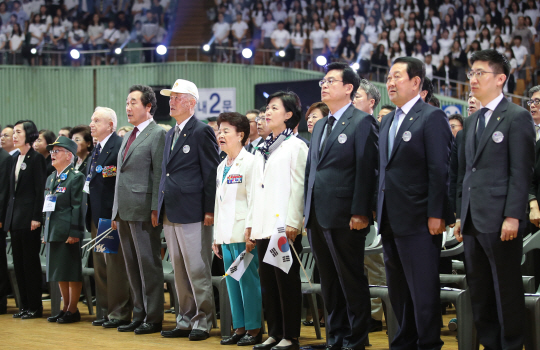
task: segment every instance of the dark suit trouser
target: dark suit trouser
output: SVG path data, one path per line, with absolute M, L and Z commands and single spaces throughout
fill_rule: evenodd
M 268 328 L 268 335 L 276 339 L 296 339 L 300 337 L 302 294 L 301 290 L 300 269 L 300 265 L 297 258 L 293 255 L 293 262 L 288 274 L 287 274 L 280 269 L 263 261 L 267 249 L 269 244 L 269 239 L 256 240 L 256 245 L 259 262 L 259 271 L 262 297 Z M 298 235 L 294 242 L 294 247 L 299 255 L 302 249 L 302 236 Z
M 396 236 L 392 231 L 386 211 L 383 206 L 381 232 L 389 295 L 398 323 L 399 329 L 391 344 L 391 350 L 434 349 L 441 349 L 443 343 L 440 337 L 441 312 L 440 295 L 439 261 L 442 242 L 442 235 L 431 236 L 427 230 L 427 217 L 426 221 L 426 231 L 404 236 Z
M 336 344 L 353 349 L 364 349 L 366 340 L 368 336 L 371 311 L 368 281 L 364 273 L 364 251 L 366 235 L 369 231 L 369 227 L 359 231 L 352 231 L 348 228 L 344 229 L 323 229 L 316 218 L 315 209 L 310 212 L 310 227 L 308 231 L 308 236 L 319 270 L 324 303 L 328 313 L 326 326 L 328 330 L 328 345 Z
M 11 230 L 12 246 L 14 269 L 20 294 L 20 304 L 19 306 L 21 310 L 37 310 L 42 308 L 42 293 L 41 289 L 42 281 L 42 274 L 40 257 L 41 241 L 41 227 L 35 230 Z
M 92 251 L 93 256 L 94 276 L 96 291 L 97 307 L 102 309 L 103 318 L 115 319 L 127 321 L 131 321 L 131 314 L 133 307 L 130 294 L 130 287 L 127 275 L 125 262 L 121 245 L 120 244 L 117 254 L 101 253 Z M 97 236 L 97 229 L 92 220 L 91 227 L 91 235 L 93 239 Z
M 162 323 L 164 314 L 164 281 L 161 254 L 161 243 L 160 234 L 162 230 L 162 226 L 153 227 L 150 221 L 126 221 L 118 219 L 118 230 L 133 300 L 133 321 L 158 324 Z
M 6 308 L 7 304 L 7 295 L 9 287 L 9 279 L 7 262 L 6 241 L 6 232 L 0 229 L 0 311 Z
M 517 237 L 510 241 L 500 241 L 501 233 L 481 233 L 475 228 L 469 214 L 469 218 L 463 228 L 465 264 L 467 280 L 471 293 L 471 299 L 474 319 L 480 343 L 488 350 L 506 349 L 522 349 L 524 338 L 523 331 L 524 327 L 523 320 L 525 313 L 524 293 L 521 275 L 522 243 L 522 228 L 518 232 Z

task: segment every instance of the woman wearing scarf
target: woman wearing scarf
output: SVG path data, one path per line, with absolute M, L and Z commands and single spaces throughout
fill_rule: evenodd
M 298 96 L 292 92 L 276 92 L 268 97 L 265 118 L 271 133 L 256 153 L 253 166 L 251 200 L 246 221 L 246 247 L 249 252 L 255 244 L 258 253 L 260 278 L 262 295 L 268 326 L 269 337 L 264 343 L 254 346 L 253 350 L 280 350 L 299 349 L 298 339 L 300 335 L 301 305 L 301 297 L 300 264 L 293 252 L 292 257 L 292 265 L 287 273 L 277 267 L 263 261 L 269 245 L 271 236 L 276 234 L 277 226 L 285 226 L 285 234 L 299 255 L 302 249 L 301 238 L 304 179 L 308 148 L 305 143 L 293 135 L 293 130 L 301 119 L 301 105 Z M 290 248 L 284 241 L 279 247 L 283 253 Z
M 244 145 L 250 134 L 250 123 L 247 117 L 235 112 L 220 113 L 217 123 L 219 127 L 218 136 L 218 142 L 221 150 L 227 154 L 226 159 L 218 166 L 216 184 L 217 182 L 214 216 L 215 221 L 213 250 L 216 256 L 223 259 L 225 272 L 231 265 L 246 249 L 244 233 L 246 217 L 251 195 L 253 155 L 244 149 Z M 239 280 L 227 275 L 226 280 L 232 314 L 234 335 L 220 341 L 222 345 L 232 345 L 236 344 L 240 346 L 254 345 L 260 343 L 262 339 L 261 324 L 261 290 L 258 272 L 259 263 L 256 250 L 252 251 L 254 257 Z

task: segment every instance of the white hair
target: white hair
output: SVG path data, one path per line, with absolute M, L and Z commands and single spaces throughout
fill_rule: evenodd
M 105 117 L 109 118 L 109 120 L 113 123 L 113 127 L 112 132 L 116 131 L 117 125 L 117 117 L 115 112 L 113 109 L 106 107 L 99 107 L 99 106 L 95 108 L 94 114 L 98 114 Z

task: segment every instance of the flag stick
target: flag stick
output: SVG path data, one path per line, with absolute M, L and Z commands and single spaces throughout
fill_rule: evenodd
M 109 233 L 112 229 L 112 228 L 110 229 L 105 231 L 98 235 L 94 238 L 90 240 L 87 244 L 84 245 L 80 248 L 84 248 L 89 245 L 96 240 L 102 237 L 102 235 Z
M 88 251 L 92 250 L 96 245 L 100 243 L 103 239 L 107 237 L 107 234 L 102 235 L 102 238 L 98 241 L 91 247 L 86 251 Z M 107 232 L 108 233 L 112 231 L 112 228 L 111 228 L 104 232 Z
M 311 285 L 310 279 L 308 276 L 306 271 L 295 249 L 293 245 L 292 239 L 291 241 L 289 238 L 289 243 L 300 264 L 303 271 L 309 284 L 311 288 L 313 288 L 312 283 Z

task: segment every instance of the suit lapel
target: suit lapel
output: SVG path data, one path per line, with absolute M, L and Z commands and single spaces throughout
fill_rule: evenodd
M 329 135 L 328 140 L 321 156 L 319 162 L 327 155 L 330 149 L 337 139 L 338 137 L 350 123 L 350 118 L 352 117 L 353 113 L 355 107 L 351 105 L 345 111 L 341 117 L 336 123 L 337 123 Z
M 503 98 L 492 114 L 484 131 L 477 147 L 474 159 L 476 161 L 483 149 L 491 138 L 496 128 L 505 117 L 502 113 L 506 113 L 508 102 L 505 98 Z M 474 125 L 476 132 L 476 122 Z
M 141 131 L 139 135 L 138 135 L 130 146 L 127 154 L 125 157 L 125 161 L 123 162 L 127 161 L 130 156 L 133 152 L 136 147 L 146 139 L 155 127 L 158 127 L 156 123 L 152 120 L 147 127 Z
M 420 98 L 411 109 L 405 116 L 397 132 L 389 161 L 393 158 L 398 148 L 402 141 L 402 136 L 405 131 L 409 130 L 411 126 L 418 118 L 418 113 L 422 111 L 422 105 L 425 103 Z
M 380 139 L 379 138 L 379 143 L 380 151 L 386 163 L 388 162 L 388 138 L 389 130 L 393 120 L 396 111 L 392 111 L 387 115 L 383 117 L 383 121 L 379 135 Z
M 167 157 L 167 160 L 171 159 L 174 155 L 175 156 L 179 149 L 183 148 L 185 141 L 190 135 L 192 131 L 192 129 L 197 121 L 195 117 L 193 116 L 186 124 L 183 129 L 180 133 L 177 141 L 173 149 L 170 153 L 169 157 Z M 169 150 L 170 150 L 174 136 L 174 131 L 170 139 Z
M 314 149 L 314 155 L 316 164 L 318 164 L 319 160 L 319 156 L 320 152 L 319 152 L 321 141 L 322 135 L 324 131 L 325 127 L 327 123 L 328 117 L 326 117 L 321 120 L 318 122 L 324 125 L 322 128 L 314 128 L 311 141 L 311 145 Z

